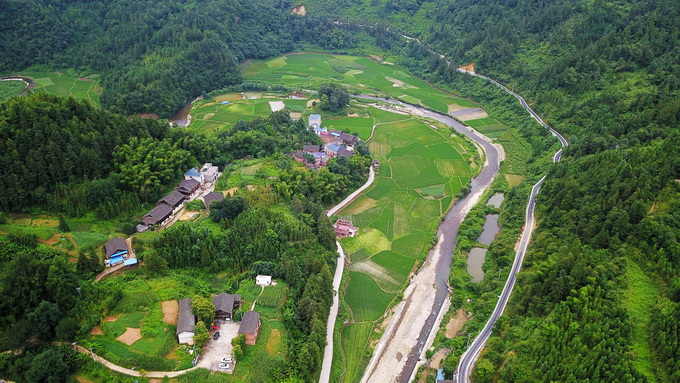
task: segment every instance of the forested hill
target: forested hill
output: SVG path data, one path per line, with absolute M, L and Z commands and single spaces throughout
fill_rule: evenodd
M 293 39 L 286 22 L 289 12 L 275 7 L 267 1 L 221 0 L 195 1 L 167 0 L 61 1 L 40 2 L 29 0 L 0 0 L 0 53 L 0 72 L 17 71 L 35 64 L 44 64 L 47 68 L 59 70 L 93 71 L 102 74 L 103 86 L 102 103 L 116 112 L 129 114 L 153 112 L 167 118 L 188 99 L 208 91 L 241 82 L 239 62 L 251 58 L 270 57 L 293 48 Z
M 525 382 L 548 381 L 575 382 L 680 382 L 680 349 L 678 345 L 680 316 L 680 221 L 677 213 L 680 201 L 680 162 L 676 153 L 680 152 L 680 9 L 674 0 L 620 1 L 611 2 L 572 0 L 540 1 L 450 0 L 418 1 L 347 3 L 341 16 L 351 19 L 352 9 L 366 20 L 381 20 L 383 27 L 372 29 L 382 47 L 401 57 L 400 63 L 435 83 L 474 97 L 490 93 L 492 85 L 456 72 L 456 66 L 475 62 L 477 71 L 502 81 L 521 95 L 554 127 L 568 137 L 571 144 L 561 162 L 552 168 L 537 201 L 538 227 L 504 319 L 498 324 L 472 377 L 478 382 Z M 453 62 L 453 68 L 416 42 L 405 43 L 401 33 L 412 34 Z M 312 13 L 340 7 L 323 0 L 313 0 L 307 10 Z M 500 249 L 490 250 L 493 259 Z M 508 96 L 507 103 L 517 102 Z

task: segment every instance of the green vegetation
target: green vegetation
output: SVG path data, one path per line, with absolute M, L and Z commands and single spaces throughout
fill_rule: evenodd
M 0 81 L 0 103 L 23 92 L 26 86 L 24 82 L 20 81 Z

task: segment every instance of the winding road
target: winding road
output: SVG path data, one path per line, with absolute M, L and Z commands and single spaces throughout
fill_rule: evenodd
M 534 227 L 534 220 L 535 198 L 546 177 L 544 176 L 533 186 L 526 209 L 525 218 L 525 225 L 511 270 L 502 292 L 491 316 L 480 333 L 476 336 L 474 340 L 462 356 L 454 376 L 454 380 L 459 383 L 467 383 L 471 372 L 481 351 L 492 332 L 496 322 L 505 309 L 516 281 L 516 277 L 521 268 Z M 560 161 L 563 150 L 569 144 L 564 137 L 545 123 L 528 105 L 522 97 L 498 82 L 486 76 L 463 70 L 458 71 L 475 76 L 491 82 L 517 98 L 530 115 L 551 132 L 560 141 L 561 147 L 552 158 L 554 163 Z

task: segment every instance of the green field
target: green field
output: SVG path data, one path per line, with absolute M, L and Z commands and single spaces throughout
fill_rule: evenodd
M 244 69 L 243 74 L 245 80 L 281 84 L 298 89 L 317 89 L 322 83 L 337 82 L 352 87 L 355 91 L 365 94 L 379 94 L 386 95 L 411 103 L 420 104 L 447 114 L 450 105 L 457 105 L 467 107 L 478 107 L 470 101 L 433 88 L 424 81 L 408 74 L 391 65 L 381 64 L 365 57 L 347 56 L 312 53 L 286 55 L 270 61 L 256 62 Z
M 22 72 L 20 75 L 31 78 L 35 81 L 36 85 L 33 92 L 46 92 L 65 97 L 72 96 L 77 99 L 85 99 L 90 101 L 96 105 L 99 105 L 101 90 L 99 86 L 99 82 L 98 75 L 76 78 L 61 74 L 48 72 Z
M 8 99 L 21 93 L 25 88 L 25 83 L 21 81 L 0 81 L 0 103 Z
M 382 112 L 371 112 L 372 116 L 389 122 L 377 125 L 369 146 L 374 157 L 378 157 L 381 162 L 381 169 L 373 185 L 359 198 L 337 215 L 349 219 L 361 230 L 355 238 L 343 238 L 341 242 L 352 263 L 348 267 L 350 279 L 344 297 L 355 322 L 378 321 L 396 294 L 405 287 L 410 273 L 418 259 L 422 259 L 441 216 L 448 210 L 453 198 L 471 178 L 472 170 L 468 163 L 475 153 L 467 153 L 458 138 L 441 129 L 434 129 L 421 121 L 400 115 L 389 116 Z M 355 352 L 369 341 L 370 333 L 350 330 L 358 324 L 352 324 L 342 332 L 343 337 L 352 334 L 352 343 L 342 338 L 342 344 L 347 371 L 358 371 L 365 360 Z M 356 380 L 347 372 L 343 381 L 351 382 Z

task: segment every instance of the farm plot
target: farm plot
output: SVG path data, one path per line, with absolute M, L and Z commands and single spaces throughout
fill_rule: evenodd
M 399 70 L 393 66 L 381 64 L 364 57 L 335 55 L 312 53 L 302 53 L 283 56 L 276 59 L 264 62 L 255 62 L 243 70 L 244 81 L 262 81 L 283 84 L 291 88 L 300 89 L 317 89 L 321 84 L 335 81 L 351 87 L 364 93 L 370 93 L 387 95 L 410 103 L 423 105 L 446 114 L 451 107 L 467 108 L 478 107 L 473 102 L 433 88 L 424 81 Z
M 99 86 L 98 74 L 86 77 L 75 78 L 61 74 L 46 72 L 25 72 L 20 75 L 34 79 L 36 85 L 33 92 L 46 92 L 65 97 L 72 96 L 77 99 L 83 99 L 88 100 L 98 106 L 101 90 Z
M 471 179 L 472 169 L 457 150 L 463 147 L 457 140 L 462 140 L 443 129 L 434 129 L 422 122 L 397 116 L 393 122 L 377 125 L 370 148 L 380 150 L 371 152 L 381 160 L 381 170 L 372 187 L 338 215 L 351 220 L 361 229 L 355 238 L 342 238 L 341 242 L 351 261 L 348 268 L 350 278 L 343 298 L 356 322 L 374 321 L 381 317 L 392 300 L 392 294 L 402 290 L 408 279 L 409 274 L 428 246 L 434 229 L 452 201 L 454 196 Z M 348 335 L 357 338 L 364 332 L 351 330 L 357 324 L 352 324 L 342 332 L 342 344 L 347 371 L 359 370 L 362 360 L 353 358 L 356 347 L 365 347 L 369 334 L 364 339 L 354 339 L 352 345 L 343 338 Z M 379 117 L 389 120 L 389 116 L 383 114 Z

